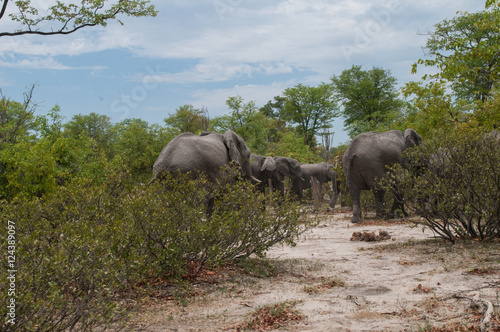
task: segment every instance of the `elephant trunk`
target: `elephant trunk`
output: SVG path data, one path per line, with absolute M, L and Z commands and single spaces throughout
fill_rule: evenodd
M 246 159 L 242 160 L 241 160 L 240 164 L 242 172 L 242 175 L 247 177 L 251 179 L 253 182 L 257 183 L 261 183 L 261 180 L 258 179 L 254 177 L 252 172 L 250 163 L 249 159 L 244 158 Z

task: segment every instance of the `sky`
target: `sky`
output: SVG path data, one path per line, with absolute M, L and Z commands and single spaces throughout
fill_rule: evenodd
M 241 96 L 245 103 L 254 101 L 259 108 L 288 88 L 300 84 L 313 86 L 330 82 L 330 78 L 355 65 L 361 65 L 365 71 L 376 67 L 389 70 L 401 87 L 405 82 L 418 81 L 430 69 L 420 68 L 417 74 L 411 75 L 411 65 L 425 56 L 422 48 L 436 23 L 455 17 L 458 11 L 476 12 L 484 9 L 484 0 L 422 0 L 418 1 L 396 0 L 181 0 L 152 0 L 159 13 L 155 18 L 122 18 L 123 25 L 114 22 L 105 27 L 90 27 L 66 36 L 32 36 L 0 37 L 0 90 L 7 99 L 21 101 L 28 86 L 35 84 L 34 100 L 38 105 L 37 114 L 45 114 L 57 104 L 67 122 L 76 114 L 96 113 L 109 116 L 114 123 L 129 118 L 139 118 L 151 123 L 164 124 L 163 120 L 183 105 L 192 105 L 196 108 L 207 108 L 210 118 L 229 113 L 226 101 L 229 97 Z M 343 129 L 343 118 L 335 118 L 333 125 L 333 146 L 346 142 L 349 137 Z M 14 31 L 19 27 L 5 16 L 0 21 L 0 31 Z M 42 14 L 55 0 L 32 0 Z M 8 10 L 15 9 L 12 1 Z

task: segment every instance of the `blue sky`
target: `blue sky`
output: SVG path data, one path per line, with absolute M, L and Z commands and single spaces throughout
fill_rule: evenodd
M 229 112 L 225 102 L 231 96 L 242 96 L 245 102 L 254 101 L 259 108 L 288 88 L 300 83 L 310 85 L 329 82 L 332 75 L 337 75 L 354 65 L 362 65 L 364 70 L 374 67 L 389 69 L 400 85 L 420 79 L 424 71 L 411 75 L 411 64 L 424 56 L 422 49 L 428 37 L 422 34 L 432 31 L 434 23 L 454 17 L 458 11 L 475 12 L 484 9 L 484 1 L 446 0 L 405 1 L 401 0 L 323 0 L 277 0 L 273 1 L 253 0 L 166 0 L 153 2 L 159 12 L 156 18 L 123 18 L 124 26 L 112 22 L 105 28 L 88 28 L 67 36 L 25 36 L 0 38 L 0 87 L 5 97 L 22 102 L 22 95 L 28 85 L 37 84 L 34 99 L 39 105 L 38 112 L 43 115 L 56 104 L 60 105 L 62 114 L 68 121 L 73 115 L 94 112 L 109 116 L 114 123 L 127 118 L 140 118 L 151 123 L 160 123 L 180 106 L 190 104 L 197 108 L 206 107 L 212 118 Z M 343 130 L 343 120 L 339 118 L 334 121 L 334 146 L 344 142 L 349 138 Z M 18 27 L 4 17 L 0 22 L 0 31 L 13 31 Z M 34 0 L 41 12 L 55 2 L 50 0 Z

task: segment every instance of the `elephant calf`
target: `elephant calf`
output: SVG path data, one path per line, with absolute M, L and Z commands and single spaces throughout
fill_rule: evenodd
M 335 205 L 337 199 L 338 193 L 337 172 L 333 170 L 333 166 L 326 163 L 318 163 L 316 164 L 301 164 L 301 168 L 303 172 L 303 178 L 292 182 L 292 190 L 296 193 L 298 197 L 302 198 L 303 196 L 302 190 L 311 188 L 311 180 L 313 177 L 321 184 L 327 183 L 331 182 L 331 187 L 332 191 L 329 206 L 333 208 Z
M 362 217 L 360 205 L 360 190 L 372 190 L 375 197 L 377 218 L 393 217 L 396 210 L 400 209 L 404 212 L 400 197 L 395 197 L 389 216 L 385 214 L 383 206 L 385 191 L 378 186 L 378 181 L 386 176 L 386 167 L 399 162 L 404 168 L 408 167 L 408 162 L 402 156 L 403 151 L 409 148 L 419 145 L 422 139 L 420 135 L 413 129 L 407 129 L 404 133 L 398 130 L 394 130 L 382 133 L 374 132 L 363 133 L 354 138 L 345 152 L 343 156 L 343 166 L 345 174 L 347 188 L 352 199 L 353 209 L 352 223 L 362 222 Z
M 284 194 L 284 181 L 285 177 L 289 177 L 293 181 L 298 179 L 302 179 L 302 170 L 300 164 L 296 159 L 284 157 L 267 157 L 251 154 L 251 167 L 253 175 L 262 181 L 258 186 L 260 191 L 265 192 L 265 186 L 269 186 L 270 182 L 274 190 L 278 190 L 283 197 Z

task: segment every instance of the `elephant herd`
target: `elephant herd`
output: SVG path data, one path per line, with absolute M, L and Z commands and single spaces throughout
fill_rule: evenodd
M 329 206 L 334 207 L 338 194 L 338 186 L 337 175 L 332 166 L 325 163 L 311 164 L 301 164 L 296 159 L 284 157 L 271 157 L 252 154 L 243 139 L 229 129 L 225 134 L 206 132 L 196 135 L 189 133 L 184 133 L 171 140 L 162 150 L 153 167 L 153 177 L 150 183 L 161 178 L 164 172 L 200 172 L 204 174 L 214 183 L 223 180 L 224 174 L 220 171 L 224 166 L 234 163 L 238 165 L 242 175 L 256 183 L 259 190 L 265 193 L 266 187 L 271 187 L 284 195 L 285 189 L 285 176 L 291 179 L 291 192 L 302 201 L 304 189 L 311 188 L 311 178 L 316 179 L 320 184 L 331 183 L 332 192 Z M 389 131 L 384 133 L 370 132 L 359 135 L 353 139 L 343 157 L 343 165 L 346 178 L 346 186 L 351 196 L 353 203 L 353 213 L 352 222 L 358 222 L 362 220 L 360 205 L 360 190 L 371 189 L 376 200 L 376 211 L 378 217 L 386 217 L 383 208 L 383 198 L 385 193 L 383 189 L 377 188 L 376 181 L 385 176 L 386 167 L 394 163 L 399 163 L 405 166 L 407 162 L 402 156 L 402 152 L 406 149 L 420 144 L 422 137 L 412 129 L 407 129 L 404 133 L 397 130 Z M 393 214 L 396 209 L 400 208 L 400 201 L 395 199 L 389 217 Z

